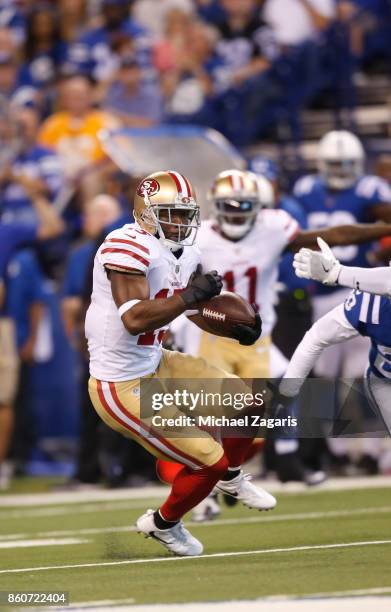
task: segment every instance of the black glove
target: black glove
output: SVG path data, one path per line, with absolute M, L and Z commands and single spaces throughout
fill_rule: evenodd
M 262 331 L 262 321 L 259 313 L 256 313 L 255 318 L 255 326 L 251 327 L 243 324 L 238 324 L 232 328 L 232 336 L 242 345 L 248 346 L 254 344 L 261 335 Z
M 223 284 L 220 275 L 214 270 L 205 274 L 199 272 L 200 265 L 198 266 L 196 271 L 193 273 L 185 290 L 180 294 L 186 305 L 187 306 L 191 306 L 196 303 L 207 300 L 221 293 Z
M 187 286 L 188 287 L 190 286 L 194 279 L 202 275 L 203 273 L 202 264 L 198 264 L 196 270 L 190 275 L 189 280 Z

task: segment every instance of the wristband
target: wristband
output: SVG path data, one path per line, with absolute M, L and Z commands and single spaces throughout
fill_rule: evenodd
M 136 299 L 123 303 L 118 309 L 119 316 L 122 317 L 124 313 L 131 309 L 134 306 L 142 300 Z

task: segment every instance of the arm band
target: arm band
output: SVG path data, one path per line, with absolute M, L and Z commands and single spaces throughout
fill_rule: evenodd
M 119 316 L 122 317 L 124 313 L 131 309 L 134 306 L 142 300 L 135 299 L 124 303 L 118 309 Z

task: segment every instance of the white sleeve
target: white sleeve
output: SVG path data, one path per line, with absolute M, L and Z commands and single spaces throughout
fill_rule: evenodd
M 340 304 L 316 322 L 306 334 L 293 355 L 279 388 L 281 393 L 288 396 L 292 396 L 297 395 L 304 381 L 313 367 L 322 351 L 329 346 L 343 342 L 359 335 L 358 331 L 352 326 L 346 318 L 344 312 L 344 305 Z
M 365 292 L 386 296 L 391 298 L 391 267 L 382 267 L 370 269 L 355 267 L 342 266 L 338 279 L 338 284 L 347 287 Z
M 278 241 L 282 249 L 292 242 L 300 231 L 300 224 L 288 213 L 281 209 L 265 209 L 261 211 L 260 215 L 261 222 L 266 226 L 270 233 L 270 241 Z
M 146 276 L 150 264 L 151 258 L 150 250 L 146 246 L 139 237 L 132 238 L 120 230 L 111 232 L 99 249 L 98 254 L 101 262 L 105 268 L 129 273 L 140 272 Z

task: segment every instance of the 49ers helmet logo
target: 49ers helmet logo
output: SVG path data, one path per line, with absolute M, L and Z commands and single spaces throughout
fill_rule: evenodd
M 137 194 L 141 197 L 145 197 L 146 196 L 150 197 L 154 195 L 159 192 L 160 188 L 160 186 L 157 180 L 153 179 L 144 179 L 140 184 L 137 190 Z

